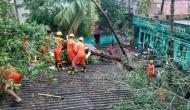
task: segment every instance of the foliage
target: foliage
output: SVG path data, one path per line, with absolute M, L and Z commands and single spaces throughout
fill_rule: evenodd
M 28 20 L 27 20 L 29 23 L 35 21 L 40 24 L 47 24 L 54 28 L 58 27 L 66 34 L 71 32 L 76 33 L 80 35 L 89 35 L 90 33 L 90 26 L 91 26 L 93 22 L 98 20 L 98 14 L 96 11 L 95 4 L 90 0 L 69 0 L 71 1 L 63 0 L 41 0 L 40 2 L 37 0 L 29 0 L 24 3 L 25 8 L 30 10 L 30 12 L 28 15 Z M 126 8 L 127 10 L 125 3 L 120 0 L 104 0 L 100 1 L 100 4 L 104 10 L 106 10 L 107 13 L 114 26 L 115 27 L 116 27 L 125 21 L 125 14 L 127 13 Z M 100 13 L 100 25 L 102 29 L 108 27 L 106 22 L 102 15 Z
M 6 85 L 12 89 L 14 89 L 19 90 L 21 86 L 21 84 L 15 84 L 12 80 L 8 79 L 8 81 L 7 79 L 5 83 L 8 84 Z
M 113 26 L 113 27 L 117 28 L 121 23 L 125 22 L 126 18 L 125 19 L 125 15 L 127 12 L 127 8 L 125 3 L 121 0 L 101 0 L 100 3 L 100 5 L 107 14 L 107 15 L 111 22 Z M 101 29 L 109 28 L 108 27 L 107 22 L 104 20 L 106 20 L 100 12 L 99 16 L 100 15 L 99 17 L 100 21 L 99 19 Z
M 13 65 L 19 72 L 23 74 L 24 78 L 28 78 L 36 75 L 43 70 L 43 72 L 47 72 L 45 68 L 47 68 L 50 63 L 49 59 L 50 59 L 48 54 L 45 56 L 38 62 L 32 67 L 29 62 L 33 56 L 37 56 L 40 57 L 39 48 L 40 45 L 43 41 L 48 47 L 49 42 L 51 38 L 46 36 L 46 27 L 43 25 L 39 25 L 35 23 L 27 24 L 29 23 L 24 23 L 20 24 L 14 19 L 12 15 L 13 15 L 10 11 L 10 6 L 8 2 L 9 1 L 1 1 L 0 6 L 0 29 L 1 27 L 0 34 L 0 66 L 2 66 Z M 27 41 L 27 45 L 23 46 L 21 41 L 22 39 L 26 39 Z M 23 48 L 26 47 L 25 49 Z
M 56 14 L 60 12 L 62 8 L 64 8 L 67 4 L 66 0 L 39 0 L 41 1 L 37 0 L 28 0 L 26 1 L 21 5 L 23 6 L 30 11 L 30 13 L 26 13 L 27 21 L 28 23 L 37 22 L 39 24 L 41 24 L 50 25 L 54 31 L 55 29 L 56 31 L 57 27 L 58 26 L 54 25 L 53 20 L 56 15 Z
M 57 27 L 61 30 L 66 34 L 72 31 L 74 31 L 74 33 L 78 32 L 79 35 L 86 35 L 90 34 L 90 27 L 93 20 L 97 18 L 97 14 L 96 14 L 94 5 L 91 1 L 91 0 L 48 0 L 27 0 L 23 5 L 26 9 L 30 10 L 30 13 L 26 16 L 28 17 L 27 21 L 30 23 L 35 21 L 36 22 L 40 24 L 44 24 L 49 25 L 54 29 L 52 30 L 57 30 Z M 78 27 L 80 29 L 77 31 Z
M 63 28 L 63 29 L 69 33 L 75 33 L 79 30 L 78 29 L 80 30 L 81 34 L 85 34 L 86 35 L 90 34 L 90 27 L 92 23 L 93 23 L 96 18 L 97 20 L 97 15 L 95 9 L 95 5 L 90 1 L 92 0 L 73 0 L 73 1 L 68 3 L 68 5 L 59 12 L 55 17 L 55 22 L 58 26 Z M 83 31 L 82 33 L 81 31 L 82 29 Z
M 126 73 L 126 78 L 124 81 L 120 81 L 121 86 L 130 86 L 130 90 L 133 91 L 133 95 L 135 95 L 130 99 L 132 100 L 127 100 L 114 105 L 113 106 L 113 110 L 125 109 L 130 110 L 149 110 L 147 109 L 156 110 L 174 109 L 177 110 L 186 110 L 188 107 L 187 101 L 184 97 L 188 89 L 189 83 L 190 85 L 189 79 L 190 81 L 189 73 L 185 73 L 178 70 L 170 61 L 171 65 L 167 65 L 163 66 L 166 68 L 161 68 L 157 70 L 156 71 L 156 77 L 151 80 L 149 85 L 148 80 L 149 82 L 147 75 L 146 76 L 145 66 L 143 66 L 132 71 L 127 74 Z
M 99 58 L 100 57 L 94 56 L 90 56 L 89 58 L 85 60 L 86 64 L 95 63 Z
M 136 4 L 135 5 L 136 9 L 135 7 L 136 14 L 144 16 L 148 14 L 149 6 L 150 8 L 151 2 L 154 0 L 142 0 L 144 1 L 140 0 L 136 0 L 136 3 L 135 1 Z

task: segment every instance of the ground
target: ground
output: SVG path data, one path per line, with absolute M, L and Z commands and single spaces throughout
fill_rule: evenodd
M 106 76 L 110 76 L 106 74 L 113 74 L 113 72 L 117 72 L 117 77 L 122 79 L 125 74 L 121 67 L 117 64 L 109 63 L 104 64 L 100 63 L 95 64 L 91 64 L 87 66 L 89 72 L 85 73 L 80 73 L 73 75 L 67 75 L 66 71 L 58 72 L 54 72 L 54 74 L 57 79 L 57 83 L 53 84 L 49 84 L 46 78 L 43 77 L 43 75 L 40 75 L 36 78 L 30 80 L 24 81 L 22 87 L 21 92 L 21 96 L 24 101 L 20 104 L 16 105 L 15 107 L 11 107 L 12 103 L 12 99 L 8 96 L 2 99 L 1 98 L 0 107 L 3 110 L 102 110 L 111 109 L 113 104 L 117 103 L 121 101 L 130 98 L 131 94 L 127 88 L 121 88 Z M 64 97 L 64 99 L 43 96 L 39 96 L 38 93 L 47 93 Z
M 38 77 L 28 80 L 22 82 L 22 86 L 20 94 L 23 100 L 22 103 L 17 105 L 13 107 L 12 106 L 13 99 L 10 98 L 10 96 L 5 96 L 0 99 L 0 110 L 110 110 L 114 104 L 118 104 L 124 100 L 130 100 L 133 94 L 130 90 L 128 85 L 126 83 L 123 87 L 118 83 L 127 77 L 127 72 L 123 68 L 120 63 L 112 61 L 104 60 L 98 61 L 87 65 L 88 70 L 87 73 L 83 73 L 79 72 L 78 74 L 72 75 L 67 74 L 66 70 L 62 71 L 53 71 L 54 75 L 58 82 L 54 84 L 48 83 L 48 79 L 42 74 L 39 74 Z M 143 63 L 142 60 L 138 59 L 135 61 L 131 60 L 135 58 L 134 54 L 138 54 L 134 51 L 129 51 L 129 49 L 125 48 L 126 53 L 129 58 L 131 66 L 136 67 L 139 65 L 139 62 Z M 39 96 L 38 93 L 48 93 L 52 95 L 62 96 L 64 99 L 43 96 Z M 119 46 L 115 46 L 114 52 L 114 56 L 122 56 L 121 50 L 120 50 Z M 106 52 L 106 48 L 101 48 L 102 50 Z

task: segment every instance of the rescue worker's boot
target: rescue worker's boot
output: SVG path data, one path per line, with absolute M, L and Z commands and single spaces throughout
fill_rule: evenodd
M 68 67 L 68 69 L 67 73 L 70 74 L 72 69 L 72 65 L 71 67 Z
M 75 66 L 72 66 L 68 72 L 68 74 L 74 74 L 76 72 L 75 68 L 76 70 Z
M 72 65 L 71 74 L 74 74 L 76 72 L 76 68 L 77 67 L 73 66 Z
M 58 68 L 58 61 L 55 61 L 55 68 Z
M 59 70 L 61 70 L 62 71 L 66 69 L 64 68 L 62 63 L 61 60 L 58 64 Z
M 83 69 L 81 69 L 81 73 L 82 72 L 86 73 L 87 71 L 86 65 L 83 65 Z

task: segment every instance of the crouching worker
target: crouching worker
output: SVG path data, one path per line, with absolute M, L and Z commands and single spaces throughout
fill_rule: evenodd
M 85 58 L 86 61 L 84 62 L 88 63 L 88 59 L 92 53 L 91 54 L 91 50 L 87 47 L 85 47 L 85 55 L 86 53 Z
M 14 67 L 12 66 L 8 69 L 7 69 L 3 66 L 1 67 L 0 68 L 0 77 L 2 78 L 1 85 L 1 89 L 4 89 L 5 91 L 6 92 L 13 97 L 14 97 L 16 102 L 20 102 L 23 100 L 19 97 L 18 92 L 18 88 L 14 87 L 17 85 L 20 85 L 22 77 L 22 75 L 16 71 Z
M 107 46 L 106 45 L 106 49 L 110 55 L 113 55 L 114 45 L 114 41 L 111 42 L 113 43 Z
M 79 41 L 76 45 L 75 51 L 76 49 L 76 55 L 73 60 L 72 63 L 72 67 L 70 73 L 74 74 L 75 70 L 75 66 L 76 64 L 80 64 L 83 65 L 83 70 L 82 68 L 81 72 L 86 72 L 87 71 L 85 63 L 85 46 L 83 42 L 83 38 L 81 37 L 80 36 Z

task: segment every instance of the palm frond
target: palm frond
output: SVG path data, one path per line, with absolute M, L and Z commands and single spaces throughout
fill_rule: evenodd
M 56 15 L 54 19 L 55 23 L 56 24 L 62 27 L 64 26 L 68 26 L 69 24 L 69 32 L 74 31 L 74 33 L 76 32 L 81 23 L 87 25 L 87 23 L 82 23 L 84 22 L 88 22 L 88 25 L 91 25 L 91 22 L 93 22 L 93 19 L 97 18 L 97 14 L 95 10 L 95 5 L 89 0 L 75 0 L 77 1 L 73 1 L 68 4 L 68 6 L 67 6 L 61 11 Z M 90 31 L 90 26 L 85 26 L 81 28 L 88 27 Z

